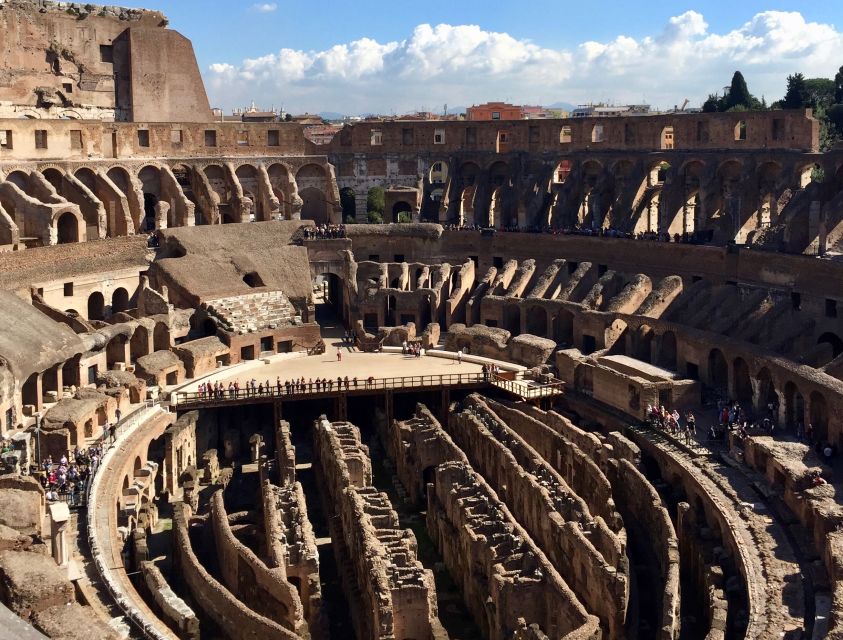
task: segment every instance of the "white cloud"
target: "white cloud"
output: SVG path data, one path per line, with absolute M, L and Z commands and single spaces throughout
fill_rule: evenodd
M 259 3 L 252 5 L 252 10 L 262 13 L 270 13 L 276 11 L 278 7 L 277 3 Z
M 752 92 L 771 101 L 784 95 L 786 75 L 799 71 L 808 76 L 832 77 L 840 63 L 839 51 L 843 50 L 843 36 L 833 25 L 806 21 L 799 12 L 768 11 L 757 14 L 749 21 L 725 33 L 712 33 L 702 14 L 691 10 L 670 19 L 660 31 L 638 39 L 621 34 L 606 42 L 587 41 L 563 48 L 549 48 L 503 33 L 487 31 L 476 25 L 419 24 L 405 40 L 381 43 L 367 37 L 318 51 L 285 49 L 236 64 L 226 62 L 211 64 L 206 75 L 212 103 L 228 108 L 254 101 L 267 105 L 280 105 L 293 112 L 320 111 L 403 113 L 422 108 L 438 111 L 443 103 L 464 105 L 502 99 L 524 104 L 547 104 L 559 101 L 575 103 L 610 99 L 619 103 L 647 101 L 657 106 L 670 107 L 688 97 L 694 105 L 729 82 L 734 69 L 742 70 Z

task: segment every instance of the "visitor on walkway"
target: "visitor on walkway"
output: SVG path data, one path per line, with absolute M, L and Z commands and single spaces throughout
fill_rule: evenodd
M 342 354 L 340 349 L 337 349 L 337 360 L 339 363 L 342 359 Z

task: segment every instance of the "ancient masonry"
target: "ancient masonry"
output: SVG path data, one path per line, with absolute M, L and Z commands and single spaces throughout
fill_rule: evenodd
M 843 443 L 843 149 L 819 152 L 819 123 L 808 109 L 509 121 L 375 119 L 346 125 L 316 141 L 307 123 L 234 121 L 213 117 L 189 39 L 171 29 L 161 12 L 41 0 L 0 0 L 0 582 L 0 628 L 19 638 L 117 640 L 293 639 L 740 640 L 843 639 L 843 515 L 834 463 Z M 652 407 L 697 417 L 695 435 L 653 425 Z M 367 190 L 383 187 L 387 224 L 365 224 Z

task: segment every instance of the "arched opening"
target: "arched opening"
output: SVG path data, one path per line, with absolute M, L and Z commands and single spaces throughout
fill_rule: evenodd
M 167 350 L 171 347 L 170 332 L 166 324 L 160 322 L 155 325 L 153 333 L 153 347 L 155 351 Z
M 658 364 L 667 369 L 676 370 L 677 366 L 677 342 L 675 334 L 671 331 L 666 331 L 661 337 Z
M 842 353 L 843 353 L 843 340 L 837 335 L 831 332 L 826 332 L 819 336 L 817 343 L 818 345 L 823 344 L 827 344 L 831 346 L 834 359 Z
M 111 312 L 114 313 L 123 312 L 129 309 L 129 296 L 128 292 L 125 288 L 121 287 L 115 290 L 112 295 Z
M 144 326 L 141 325 L 136 328 L 130 340 L 130 351 L 132 360 L 136 360 L 141 357 L 150 353 L 148 329 Z
M 142 168 L 138 175 L 138 179 L 141 181 L 144 200 L 144 216 L 140 226 L 142 231 L 150 231 L 156 229 L 156 206 L 161 198 L 162 194 L 160 174 L 160 168 L 151 165 Z
M 554 321 L 554 340 L 561 346 L 565 346 L 569 347 L 573 346 L 574 340 L 574 314 L 566 309 L 560 309 L 558 312 Z
M 60 215 L 57 221 L 57 240 L 58 244 L 76 243 L 80 241 L 79 234 L 79 224 L 75 215 L 69 211 Z
M 142 462 L 140 456 L 136 456 L 133 463 L 133 474 L 137 476 L 137 472 L 143 467 Z
M 601 124 L 596 124 L 592 126 L 591 137 L 591 143 L 600 143 L 604 141 L 604 126 Z
M 765 367 L 758 372 L 757 379 L 757 402 L 756 409 L 762 414 L 776 421 L 776 416 L 771 414 L 768 408 L 771 404 L 775 408 L 778 404 L 778 399 L 770 371 Z
M 535 306 L 528 309 L 526 315 L 526 332 L 529 334 L 541 337 L 546 337 L 548 332 L 547 319 L 547 313 L 544 308 Z
M 158 197 L 149 193 L 143 193 L 144 205 L 144 216 L 141 222 L 140 231 L 144 232 L 153 231 L 156 227 L 156 206 L 159 201 Z
M 503 315 L 503 328 L 510 332 L 512 335 L 516 335 L 520 334 L 521 313 L 519 305 L 508 305 L 504 308 Z
M 563 158 L 556 166 L 553 173 L 553 182 L 556 184 L 564 184 L 571 172 L 571 161 Z
M 717 348 L 711 350 L 708 357 L 708 381 L 710 386 L 715 389 L 724 397 L 728 394 L 728 365 L 723 353 Z
M 259 173 L 256 167 L 250 164 L 244 164 L 236 168 L 235 173 L 243 191 L 245 197 L 249 198 L 252 204 L 251 206 L 250 219 L 263 221 L 268 219 L 261 199 L 258 194 L 261 192 L 259 181 Z
M 674 147 L 674 129 L 672 125 L 663 127 L 661 132 L 660 139 L 660 148 L 663 150 L 672 150 Z
M 309 187 L 300 191 L 299 194 L 302 199 L 303 203 L 301 211 L 301 220 L 311 220 L 319 224 L 325 224 L 329 222 L 325 197 L 322 191 L 314 187 Z
M 88 297 L 87 306 L 87 318 L 90 320 L 104 320 L 105 312 L 104 295 L 100 292 L 94 292 Z
M 384 317 L 386 326 L 396 326 L 396 298 L 394 295 L 390 295 L 385 298 L 385 310 Z
M 333 273 L 327 273 L 316 277 L 313 283 L 316 320 L 323 327 L 333 326 L 333 324 L 339 322 L 347 326 L 344 300 L 343 281 L 339 276 Z
M 643 362 L 651 363 L 652 359 L 652 344 L 654 333 L 652 328 L 647 325 L 642 325 L 634 332 L 634 344 L 633 353 L 635 358 Z
M 821 393 L 815 391 L 810 394 L 810 422 L 813 432 L 813 437 L 815 442 L 823 443 L 828 441 L 828 411 L 826 401 L 824 397 Z
M 39 378 L 39 374 L 36 373 L 29 376 L 24 383 L 21 396 L 23 405 L 31 405 L 36 407 L 40 407 L 38 387 Z
M 290 174 L 286 166 L 280 163 L 276 163 L 269 166 L 267 170 L 269 180 L 273 193 L 281 205 L 284 219 L 290 219 L 292 212 L 292 202 L 288 194 L 291 184 Z
M 448 176 L 448 164 L 444 161 L 439 160 L 432 163 L 428 175 L 428 180 L 430 184 L 439 185 L 443 185 L 447 182 Z
M 790 381 L 786 383 L 784 392 L 785 400 L 785 414 L 786 428 L 791 431 L 797 430 L 797 425 L 804 425 L 804 399 L 802 394 L 793 382 Z
M 339 192 L 343 218 L 343 222 L 353 222 L 356 217 L 356 194 L 353 188 L 347 187 L 343 187 Z
M 392 222 L 397 223 L 405 223 L 412 222 L 412 207 L 407 201 L 398 201 L 393 205 L 392 212 Z
M 748 364 L 741 358 L 736 358 L 733 362 L 734 390 L 735 399 L 745 408 L 750 407 L 752 402 L 752 387 L 750 374 Z

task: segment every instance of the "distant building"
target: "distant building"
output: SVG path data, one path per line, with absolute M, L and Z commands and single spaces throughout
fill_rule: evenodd
M 480 105 L 475 105 L 466 109 L 466 119 L 476 121 L 503 120 L 520 120 L 525 118 L 524 109 L 523 107 L 502 102 L 490 102 Z
M 571 117 L 600 117 L 649 115 L 651 113 L 650 109 L 650 105 L 606 105 L 601 103 L 597 104 L 580 105 L 571 113 Z

